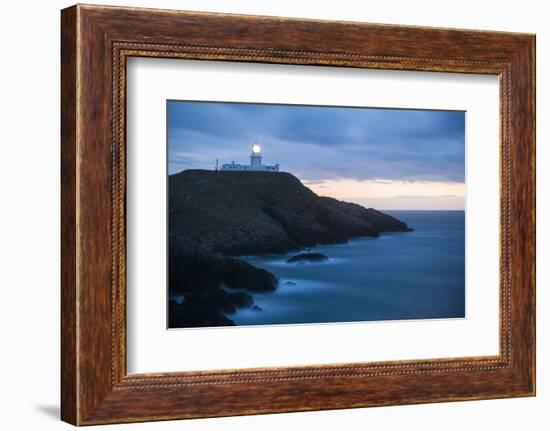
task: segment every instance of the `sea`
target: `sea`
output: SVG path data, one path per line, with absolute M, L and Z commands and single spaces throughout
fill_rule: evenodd
M 254 301 L 261 309 L 243 309 L 229 317 L 238 325 L 273 325 L 425 319 L 465 318 L 465 211 L 384 211 L 413 227 L 414 232 L 385 233 L 376 238 L 364 237 L 350 240 L 347 244 L 325 245 L 310 248 L 307 252 L 317 252 L 328 256 L 328 261 L 305 263 L 286 263 L 287 259 L 299 253 L 255 256 L 249 256 L 242 258 L 255 266 L 266 269 L 279 278 L 279 288 L 273 292 L 252 294 Z

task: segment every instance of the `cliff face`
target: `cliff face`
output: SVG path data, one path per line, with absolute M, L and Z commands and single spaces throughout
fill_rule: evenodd
M 239 259 L 234 256 L 268 253 L 281 253 L 321 244 L 346 242 L 349 238 L 361 236 L 376 236 L 383 231 L 411 231 L 406 224 L 386 214 L 354 204 L 318 196 L 301 184 L 297 178 L 287 173 L 245 172 L 221 172 L 198 170 L 188 170 L 169 177 L 169 291 L 172 296 L 183 298 L 182 302 L 169 300 L 169 327 L 227 326 L 234 323 L 227 317 L 241 308 L 252 308 L 260 312 L 249 293 L 276 290 L 278 281 L 274 275 Z
M 272 291 L 276 289 L 278 281 L 274 275 L 267 271 L 253 266 L 236 258 L 223 255 L 209 251 L 197 244 L 173 235 L 169 235 L 169 263 L 168 267 L 170 295 L 184 298 L 183 302 L 179 303 L 175 300 L 170 300 L 168 314 L 170 328 L 186 327 L 227 326 L 234 324 L 226 315 L 235 313 L 239 308 L 254 308 L 254 301 L 248 292 L 261 292 Z
M 306 187 L 293 175 L 286 173 L 242 172 L 220 172 L 200 170 L 188 170 L 169 177 L 169 225 L 170 233 L 194 242 L 211 251 L 233 256 L 268 253 L 282 253 L 319 244 L 346 242 L 349 238 L 363 236 L 376 236 L 381 232 L 410 230 L 405 223 L 373 209 L 367 209 L 355 204 L 318 196 Z

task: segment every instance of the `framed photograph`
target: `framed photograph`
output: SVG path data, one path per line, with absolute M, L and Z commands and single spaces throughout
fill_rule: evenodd
M 83 425 L 529 396 L 535 395 L 535 35 L 96 6 L 78 5 L 62 11 L 62 386 L 61 419 L 76 425 Z

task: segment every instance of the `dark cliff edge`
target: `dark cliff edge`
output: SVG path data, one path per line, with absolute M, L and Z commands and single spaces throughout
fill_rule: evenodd
M 376 237 L 382 232 L 405 232 L 413 230 L 400 220 L 376 210 L 326 197 L 319 197 L 288 172 L 221 172 L 201 170 L 187 170 L 169 177 L 169 291 L 171 296 L 183 297 L 183 303 L 169 300 L 169 327 L 224 326 L 234 324 L 227 316 L 239 308 L 254 307 L 252 298 L 247 292 L 276 290 L 277 281 L 273 274 L 242 261 L 237 256 L 288 252 L 321 244 L 344 243 L 350 238 L 366 236 Z

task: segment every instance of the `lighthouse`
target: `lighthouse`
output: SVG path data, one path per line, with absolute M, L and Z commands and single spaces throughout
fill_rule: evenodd
M 234 161 L 230 163 L 226 163 L 221 165 L 220 171 L 252 171 L 275 172 L 279 172 L 279 164 L 271 165 L 266 165 L 262 164 L 262 150 L 260 145 L 256 142 L 252 146 L 251 150 L 250 159 L 250 164 L 248 165 L 241 164 Z M 216 170 L 218 170 L 218 166 L 216 162 Z
M 250 157 L 250 166 L 251 170 L 260 170 L 262 165 L 261 161 L 262 161 L 261 147 L 256 142 L 252 147 L 252 151 Z

